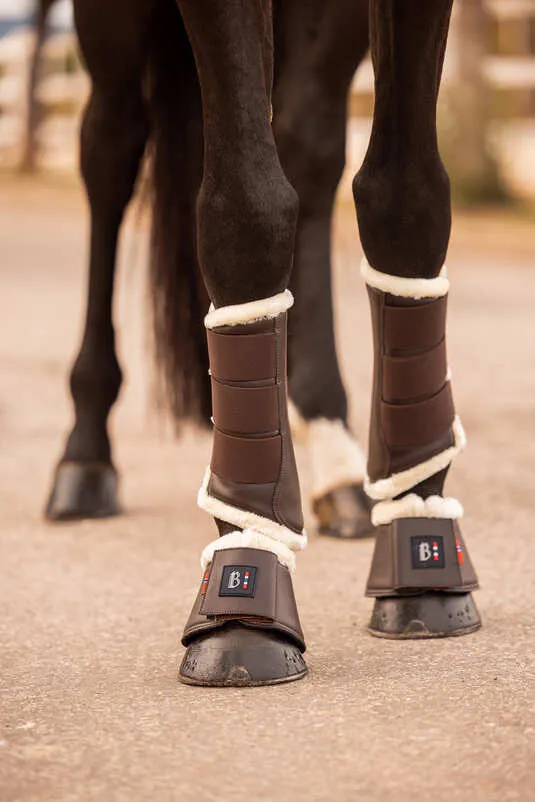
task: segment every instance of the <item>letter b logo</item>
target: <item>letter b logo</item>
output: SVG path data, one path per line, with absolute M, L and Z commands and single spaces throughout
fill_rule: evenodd
M 235 570 L 230 573 L 227 588 L 230 589 L 235 589 L 239 587 L 241 583 L 241 574 L 239 570 Z
M 428 561 L 431 557 L 431 549 L 429 543 L 424 541 L 419 544 L 419 561 L 424 562 Z

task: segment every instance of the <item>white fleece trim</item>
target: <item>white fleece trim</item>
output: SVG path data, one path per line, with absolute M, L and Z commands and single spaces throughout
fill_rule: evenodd
M 367 476 L 365 480 L 364 488 L 369 497 L 375 500 L 383 500 L 392 499 L 447 467 L 460 452 L 466 447 L 466 437 L 460 419 L 456 416 L 452 424 L 455 445 L 423 462 L 409 469 L 393 474 L 389 477 L 372 482 Z
M 323 418 L 309 420 L 308 431 L 308 445 L 311 463 L 312 475 L 312 498 L 316 499 L 338 488 L 363 482 L 366 475 L 366 457 L 353 436 L 344 425 L 341 420 L 330 420 Z
M 416 494 L 410 494 L 400 499 L 380 502 L 372 510 L 371 517 L 374 527 L 390 523 L 394 520 L 402 518 L 434 518 L 457 519 L 462 518 L 464 513 L 462 506 L 458 500 L 453 498 L 445 498 L 438 496 L 431 496 L 424 500 Z
M 240 304 L 226 306 L 215 309 L 212 303 L 209 311 L 204 320 L 206 329 L 211 329 L 222 326 L 250 323 L 260 320 L 274 318 L 291 308 L 294 302 L 293 296 L 289 289 L 276 295 L 266 298 Z
M 252 530 L 268 537 L 283 544 L 292 551 L 298 551 L 304 549 L 308 543 L 306 533 L 303 529 L 302 534 L 298 534 L 285 526 L 255 513 L 243 510 L 210 496 L 208 492 L 208 486 L 211 475 L 210 468 L 207 468 L 197 499 L 198 506 L 211 515 L 244 530 Z
M 295 570 L 296 562 L 294 552 L 284 544 L 262 534 L 251 530 L 234 531 L 218 538 L 206 546 L 201 555 L 201 565 L 203 572 L 213 559 L 215 551 L 239 548 L 252 548 L 270 552 L 276 555 L 279 562 L 283 565 L 288 568 L 292 574 Z
M 361 263 L 361 274 L 368 286 L 399 297 L 411 298 L 416 300 L 426 298 L 438 298 L 447 294 L 450 286 L 446 274 L 446 267 L 442 268 L 440 275 L 433 279 L 415 278 L 406 278 L 383 273 L 370 266 L 365 256 Z
M 289 420 L 294 441 L 309 448 L 312 478 L 312 495 L 314 499 L 341 487 L 363 482 L 366 475 L 366 456 L 353 435 L 349 432 L 340 419 L 319 418 L 306 420 L 302 417 L 294 403 L 289 398 L 288 405 Z

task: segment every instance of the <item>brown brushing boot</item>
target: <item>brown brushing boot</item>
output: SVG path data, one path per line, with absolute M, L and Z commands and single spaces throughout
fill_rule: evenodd
M 306 546 L 298 479 L 288 421 L 286 390 L 286 311 L 294 301 L 288 291 L 271 298 L 210 311 L 206 319 L 212 388 L 214 435 L 211 463 L 198 496 L 198 505 L 215 518 L 221 536 L 204 550 L 202 558 L 203 574 L 200 589 L 181 641 L 187 648 L 178 677 L 187 684 L 215 686 L 249 686 L 274 684 L 302 678 L 307 670 L 302 654 L 306 649 L 293 592 L 291 574 L 295 565 L 294 551 Z
M 366 492 L 377 502 L 372 512 L 372 521 L 377 526 L 375 549 L 365 594 L 376 599 L 369 630 L 373 635 L 389 638 L 428 638 L 466 634 L 480 628 L 481 622 L 470 592 L 478 587 L 478 581 L 460 531 L 458 520 L 464 514 L 458 501 L 441 497 L 443 484 L 449 464 L 465 445 L 464 431 L 454 411 L 445 346 L 446 305 L 449 281 L 442 275 L 434 279 L 407 279 L 380 273 L 364 262 L 362 272 L 368 286 L 374 339 L 374 376 Z

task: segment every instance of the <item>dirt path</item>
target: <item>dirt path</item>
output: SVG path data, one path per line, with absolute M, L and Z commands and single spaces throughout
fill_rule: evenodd
M 84 285 L 85 223 L 83 202 L 74 187 L 2 182 L 0 194 L 0 802 L 109 802 L 270 800 L 492 802 L 535 799 L 534 577 L 535 463 L 535 246 L 527 227 L 514 234 L 504 225 L 506 249 L 480 235 L 469 248 L 470 221 L 461 220 L 462 245 L 454 244 L 449 264 L 451 279 L 450 354 L 457 404 L 469 435 L 469 447 L 452 472 L 448 490 L 462 499 L 466 508 L 465 533 L 484 588 L 476 596 L 486 626 L 477 635 L 448 641 L 391 643 L 372 639 L 364 632 L 371 604 L 362 594 L 373 544 L 337 543 L 311 535 L 309 549 L 299 556 L 296 590 L 309 643 L 309 678 L 291 686 L 251 690 L 201 690 L 177 684 L 178 636 L 198 585 L 200 550 L 215 534 L 207 517 L 195 508 L 194 498 L 210 448 L 206 438 L 190 433 L 176 444 L 147 412 L 143 310 L 144 231 L 133 215 L 122 250 L 118 312 L 120 328 L 119 350 L 128 380 L 113 425 L 127 515 L 112 521 L 51 527 L 41 520 L 42 506 L 71 413 L 66 391 L 66 372 L 79 338 Z M 337 292 L 343 366 L 350 387 L 356 430 L 366 432 L 371 351 L 366 300 L 357 269 L 359 258 L 354 227 L 343 225 L 338 233 Z

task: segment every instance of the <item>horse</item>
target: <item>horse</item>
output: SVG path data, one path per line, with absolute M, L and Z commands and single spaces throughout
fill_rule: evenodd
M 137 13 L 139 22 L 157 26 L 153 42 L 165 42 L 167 62 L 158 63 L 159 54 L 135 28 L 129 42 L 113 41 L 129 62 L 122 71 L 115 65 L 110 32 L 104 36 L 106 79 L 93 67 L 95 43 L 87 40 L 97 22 L 85 21 L 90 12 L 76 5 L 77 24 L 83 53 L 94 84 L 82 129 L 82 172 L 87 188 L 93 218 L 87 320 L 82 346 L 70 376 L 76 422 L 56 471 L 45 514 L 52 521 L 107 517 L 120 513 L 118 474 L 113 464 L 106 420 L 119 392 L 121 378 L 114 351 L 111 312 L 116 241 L 124 210 L 130 199 L 143 151 L 153 152 L 155 207 L 151 274 L 157 360 L 162 367 L 163 383 L 173 418 L 179 425 L 187 418 L 204 427 L 209 420 L 211 403 L 206 342 L 198 328 L 207 299 L 197 264 L 195 237 L 195 200 L 202 178 L 202 117 L 197 76 L 187 41 L 162 39 L 167 13 L 174 38 L 178 12 L 145 3 Z M 347 95 L 353 75 L 368 49 L 367 3 L 336 2 L 327 14 L 319 4 L 278 3 L 275 9 L 275 88 L 273 100 L 273 129 L 281 162 L 300 198 L 292 284 L 296 302 L 290 320 L 289 386 L 292 425 L 304 444 L 312 472 L 312 506 L 321 534 L 347 538 L 371 536 L 370 503 L 363 490 L 365 455 L 348 425 L 348 402 L 337 359 L 333 325 L 330 251 L 331 222 L 335 193 L 344 167 Z M 186 114 L 188 122 L 180 141 L 173 139 L 182 124 L 167 111 L 182 80 L 190 97 L 182 98 L 184 109 L 175 108 L 174 115 Z M 120 97 L 129 128 L 118 123 L 114 129 L 105 104 L 111 96 Z M 39 0 L 38 43 L 43 41 L 47 15 L 55 0 Z M 39 44 L 34 57 L 30 95 L 35 91 Z M 98 25 L 118 24 L 122 6 Z M 329 81 L 320 90 L 315 76 L 320 70 Z M 180 83 L 163 83 L 168 72 Z M 143 80 L 153 81 L 152 88 L 140 87 Z M 189 298 L 192 305 L 183 310 L 184 299 Z M 180 229 L 171 233 L 178 218 Z
M 73 0 L 77 32 L 93 86 L 82 129 L 82 166 L 92 218 L 89 295 L 85 334 L 70 378 L 77 419 L 57 471 L 49 511 L 51 516 L 77 508 L 83 484 L 108 512 L 116 510 L 116 479 L 105 421 L 121 384 L 111 317 L 114 260 L 119 226 L 150 135 L 154 189 L 151 276 L 157 348 L 175 416 L 213 417 L 212 456 L 198 495 L 198 503 L 215 521 L 219 536 L 203 550 L 201 583 L 181 640 L 186 649 L 178 675 L 184 683 L 203 686 L 249 686 L 285 683 L 306 676 L 305 642 L 291 581 L 298 551 L 306 546 L 298 478 L 289 421 L 288 394 L 311 427 L 318 415 L 345 426 L 347 404 L 335 358 L 329 266 L 329 227 L 333 196 L 342 168 L 346 94 L 354 71 L 370 43 L 375 76 L 375 100 L 372 133 L 365 159 L 352 184 L 363 255 L 361 270 L 369 295 L 374 343 L 374 367 L 365 490 L 374 503 L 375 547 L 365 593 L 374 600 L 369 633 L 389 639 L 446 637 L 473 633 L 482 624 L 472 596 L 479 583 L 458 523 L 463 513 L 459 500 L 443 496 L 446 474 L 466 440 L 453 401 L 446 351 L 446 312 L 449 281 L 443 268 L 451 230 L 450 187 L 437 145 L 436 106 L 453 0 L 396 0 L 312 2 L 257 0 L 115 0 Z M 211 397 L 206 393 L 206 370 L 210 371 Z

